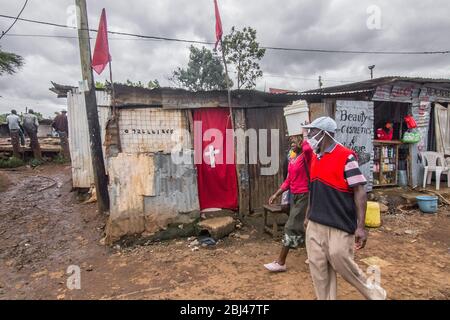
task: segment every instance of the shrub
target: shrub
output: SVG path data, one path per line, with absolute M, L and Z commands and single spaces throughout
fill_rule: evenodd
M 0 159 L 0 168 L 14 168 L 19 167 L 25 165 L 24 161 L 18 158 L 14 157 L 10 157 L 9 159 L 3 160 L 5 159 Z

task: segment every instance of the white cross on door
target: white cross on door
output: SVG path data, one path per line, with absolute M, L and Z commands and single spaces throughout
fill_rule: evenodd
M 205 152 L 205 156 L 208 156 L 210 161 L 210 164 L 211 168 L 215 168 L 215 155 L 220 153 L 220 150 L 214 148 L 214 146 L 210 145 L 207 152 Z

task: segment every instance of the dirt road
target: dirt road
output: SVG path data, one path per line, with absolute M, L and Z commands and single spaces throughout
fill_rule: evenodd
M 314 299 L 314 293 L 305 259 L 307 254 L 303 248 L 292 252 L 288 258 L 288 272 L 281 274 L 270 274 L 261 266 L 277 257 L 280 243 L 259 232 L 260 217 L 250 218 L 244 228 L 238 231 L 241 237 L 229 237 L 218 243 L 213 249 L 203 248 L 192 252 L 186 239 L 182 239 L 130 248 L 105 247 L 100 243 L 106 218 L 97 213 L 95 204 L 83 204 L 78 201 L 75 193 L 71 192 L 70 167 L 51 165 L 35 169 L 20 169 L 16 171 L 1 171 L 2 181 L 8 181 L 8 186 L 0 191 L 0 299 Z M 381 260 L 381 281 L 391 299 L 450 299 L 450 219 L 442 207 L 438 215 L 422 215 L 416 210 L 407 214 L 383 215 L 383 227 L 371 231 L 367 248 L 357 253 L 357 261 L 363 269 L 368 268 L 360 259 L 377 256 Z M 68 290 L 66 269 L 72 265 L 79 266 L 81 271 L 81 289 Z M 361 295 L 339 278 L 338 298 L 343 299 L 362 299 Z

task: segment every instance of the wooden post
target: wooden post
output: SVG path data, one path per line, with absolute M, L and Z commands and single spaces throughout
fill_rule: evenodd
M 250 213 L 250 191 L 249 193 L 250 186 L 248 166 L 248 155 L 249 149 L 247 141 L 244 136 L 244 153 L 245 151 L 244 163 L 236 163 L 238 183 L 239 197 L 239 212 L 242 217 Z M 237 109 L 234 114 L 235 124 L 235 128 L 244 130 L 244 133 L 247 129 L 246 122 L 245 109 Z M 237 143 L 235 149 L 237 155 Z
M 101 139 L 101 133 L 99 123 L 98 114 L 95 91 L 95 87 L 91 65 L 91 56 L 88 21 L 86 0 L 76 0 L 78 19 L 78 32 L 82 74 L 82 78 L 85 86 L 87 86 L 84 91 L 88 124 L 90 141 L 91 154 L 95 184 L 97 196 L 97 203 L 100 212 L 107 212 L 109 209 L 108 180 L 106 173 L 103 155 Z
M 225 72 L 227 90 L 227 94 L 228 106 L 230 115 L 230 119 L 233 132 L 235 133 L 235 127 L 233 111 L 231 105 L 231 90 L 229 82 L 228 70 L 225 56 L 224 51 L 223 43 L 222 39 L 220 39 L 220 43 Z M 235 165 L 236 169 L 236 175 L 238 182 L 238 193 L 242 192 L 239 188 L 240 182 L 239 184 L 240 175 L 239 171 L 239 167 L 236 163 Z M 242 211 L 240 207 L 238 210 L 238 216 L 241 221 L 243 221 L 244 216 L 243 215 L 243 209 Z M 236 152 L 236 147 L 235 150 Z M 236 156 L 235 159 L 236 161 Z

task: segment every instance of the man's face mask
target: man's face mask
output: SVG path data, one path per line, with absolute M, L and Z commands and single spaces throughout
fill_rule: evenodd
M 316 154 L 318 153 L 320 148 L 320 144 L 323 139 L 325 135 L 321 135 L 323 136 L 319 139 L 316 138 L 324 131 L 322 130 L 315 135 L 307 140 L 313 150 Z

